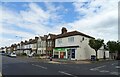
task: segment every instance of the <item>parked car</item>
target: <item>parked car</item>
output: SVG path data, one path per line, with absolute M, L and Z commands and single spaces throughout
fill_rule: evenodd
M 12 57 L 16 57 L 17 56 L 16 53 L 10 53 L 9 56 Z
M 33 52 L 29 54 L 28 53 L 28 57 L 32 57 L 35 53 L 36 52 Z
M 3 52 L 0 52 L 0 55 L 5 55 L 5 51 L 1 51 Z

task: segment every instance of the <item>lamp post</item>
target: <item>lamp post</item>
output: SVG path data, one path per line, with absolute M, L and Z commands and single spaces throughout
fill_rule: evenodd
M 20 42 L 20 52 L 22 49 L 22 44 Z M 15 36 L 18 37 L 21 39 L 21 42 L 23 37 L 21 36 Z

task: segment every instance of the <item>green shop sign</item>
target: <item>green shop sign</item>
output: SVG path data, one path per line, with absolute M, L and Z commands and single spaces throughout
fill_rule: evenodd
M 60 51 L 65 52 L 65 48 L 54 48 L 55 52 L 56 52 Z

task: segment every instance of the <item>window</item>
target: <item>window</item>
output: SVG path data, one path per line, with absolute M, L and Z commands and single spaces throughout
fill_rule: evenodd
M 46 41 L 44 41 L 44 47 L 46 47 Z
M 49 43 L 50 45 L 49 40 L 47 43 L 47 44 L 49 48 Z
M 44 41 L 42 41 L 42 47 L 44 47 Z
M 84 37 L 83 36 L 82 41 L 84 41 Z
M 33 48 L 36 48 L 36 44 L 33 44 Z
M 43 47 L 43 41 L 41 41 L 41 47 Z
M 69 43 L 74 42 L 74 37 L 69 37 L 68 40 Z
M 50 47 L 52 46 L 52 41 L 48 41 L 47 43 L 49 48 Z
M 52 41 L 50 41 L 50 48 L 52 45 Z
M 58 39 L 58 44 L 61 44 L 62 43 L 62 39 Z
M 84 41 L 86 39 L 83 37 L 80 42 Z

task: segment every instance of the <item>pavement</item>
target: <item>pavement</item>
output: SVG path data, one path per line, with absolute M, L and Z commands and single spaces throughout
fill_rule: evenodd
M 52 63 L 65 64 L 87 64 L 92 62 L 87 60 L 80 61 L 82 60 L 76 61 L 75 61 L 64 59 L 52 59 L 52 61 L 49 60 L 51 59 L 43 59 L 32 57 L 31 58 L 27 57 L 18 57 L 18 58 L 26 60 L 24 59 L 30 59 L 30 60 L 34 62 L 34 61 L 38 61 L 48 63 Z M 35 60 L 33 60 L 33 59 L 34 59 Z M 32 60 L 31 60 L 31 59 L 32 59 Z
M 0 77 L 2 77 L 2 73 L 0 71 Z
M 73 63 L 63 64 L 65 63 L 60 63 L 54 60 L 56 59 L 53 59 L 53 61 L 49 61 L 49 59 L 48 59 L 45 61 L 37 59 L 31 58 L 22 58 L 18 57 L 16 58 L 12 58 L 5 56 L 2 57 L 3 61 L 2 65 L 3 63 L 2 74 L 3 76 L 8 75 L 36 75 L 34 76 L 38 75 L 40 77 L 42 75 L 48 75 L 46 76 L 52 75 L 57 76 L 61 75 L 67 77 L 65 76 L 73 77 L 77 77 L 83 75 L 83 76 L 90 75 L 95 75 L 95 77 L 98 75 L 105 76 L 109 75 L 109 77 L 111 76 L 111 77 L 120 75 L 120 73 L 118 71 L 120 68 L 119 64 L 118 66 L 118 61 L 107 61 L 95 63 L 84 63 L 84 62 L 79 64 Z M 59 61 L 61 61 L 60 59 Z
M 54 64 L 56 61 L 57 63 L 64 64 L 87 64 L 92 62 L 90 61 L 86 61 L 88 60 L 84 61 L 82 61 L 78 60 L 80 61 L 75 61 L 63 59 L 54 59 L 52 60 Z

